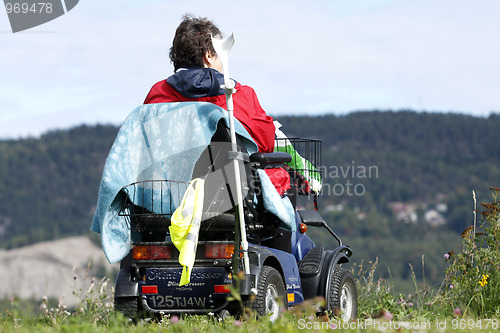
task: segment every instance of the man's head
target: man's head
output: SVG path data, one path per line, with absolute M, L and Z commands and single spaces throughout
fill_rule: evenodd
M 222 71 L 218 68 L 220 62 L 212 45 L 211 36 L 219 38 L 222 38 L 222 33 L 214 23 L 206 18 L 196 18 L 190 15 L 185 15 L 177 29 L 173 40 L 173 44 L 170 50 L 170 58 L 174 66 L 174 70 L 184 67 L 210 67 Z

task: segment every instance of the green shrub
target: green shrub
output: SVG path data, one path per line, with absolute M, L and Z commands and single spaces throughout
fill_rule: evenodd
M 450 261 L 450 265 L 446 272 L 446 293 L 449 297 L 451 305 L 464 308 L 464 314 L 468 312 L 474 315 L 482 317 L 496 316 L 500 315 L 500 274 L 500 203 L 497 199 L 500 192 L 499 188 L 492 188 L 494 203 L 481 203 L 484 209 L 481 213 L 482 218 L 478 226 L 471 226 L 462 231 L 463 245 L 460 253 L 456 254 L 452 253 L 445 254 L 445 258 Z

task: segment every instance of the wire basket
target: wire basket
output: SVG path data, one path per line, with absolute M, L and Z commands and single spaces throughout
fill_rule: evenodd
M 139 181 L 123 187 L 122 190 L 126 195 L 123 205 L 118 215 L 125 217 L 128 226 L 131 230 L 139 232 L 158 230 L 166 230 L 170 224 L 170 219 L 175 210 L 180 204 L 184 194 L 189 185 L 188 182 L 165 180 L 149 180 L 145 181 Z
M 307 184 L 303 189 L 303 194 L 318 193 L 321 189 L 321 179 L 322 151 L 322 141 L 317 139 L 301 138 L 281 138 L 275 140 L 275 151 L 282 151 L 288 153 L 292 156 L 292 161 L 286 164 L 291 168 L 290 173 L 298 178 L 303 178 Z

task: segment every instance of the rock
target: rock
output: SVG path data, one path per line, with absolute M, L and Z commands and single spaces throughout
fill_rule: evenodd
M 69 306 L 75 304 L 79 298 L 72 293 L 76 292 L 82 296 L 90 286 L 92 278 L 96 278 L 95 286 L 103 276 L 94 276 L 98 273 L 110 272 L 118 268 L 118 264 L 109 264 L 101 248 L 92 243 L 89 238 L 82 236 L 61 239 L 53 241 L 37 243 L 29 246 L 8 250 L 0 250 L 0 261 L 2 265 L 0 272 L 0 298 L 14 296 L 22 298 L 37 298 L 41 301 L 43 297 L 63 298 L 64 304 Z M 114 286 L 114 281 L 110 281 L 109 285 Z M 91 262 L 90 271 L 88 268 L 89 262 Z

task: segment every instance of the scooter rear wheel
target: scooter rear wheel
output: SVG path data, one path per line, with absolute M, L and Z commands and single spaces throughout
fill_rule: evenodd
M 271 321 L 277 320 L 282 310 L 286 305 L 284 282 L 279 272 L 275 268 L 268 266 L 263 266 L 260 275 L 258 283 L 258 292 L 252 306 L 253 310 L 257 312 L 258 315 L 263 316 L 268 316 Z
M 118 297 L 114 299 L 114 306 L 116 311 L 121 312 L 124 316 L 133 320 L 137 319 L 139 314 L 138 309 L 138 298 L 136 297 Z

